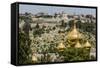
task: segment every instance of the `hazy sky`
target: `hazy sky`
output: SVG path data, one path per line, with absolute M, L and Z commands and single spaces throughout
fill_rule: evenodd
M 48 6 L 34 5 L 30 5 L 20 4 L 19 7 L 19 13 L 23 13 L 28 12 L 34 14 L 41 12 L 44 12 L 50 14 L 54 14 L 56 11 L 58 13 L 64 11 L 65 13 L 72 14 L 90 14 L 95 15 L 96 13 L 96 9 L 92 8 L 82 8 L 68 7 L 61 7 L 57 6 L 59 7 L 53 6 Z

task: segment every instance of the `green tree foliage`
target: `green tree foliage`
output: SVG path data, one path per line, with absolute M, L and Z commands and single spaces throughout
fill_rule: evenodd
M 35 28 L 39 28 L 40 27 L 38 23 L 37 23 L 35 27 Z
M 42 36 L 40 35 L 44 33 L 44 30 L 42 29 L 35 29 L 33 32 L 34 37 L 38 36 Z
M 76 22 L 77 29 L 78 27 L 79 29 L 84 31 L 85 32 L 89 32 L 93 34 L 95 34 L 96 33 L 95 28 L 96 30 L 96 26 L 95 23 L 90 23 L 88 22 L 82 23 L 80 20 Z M 72 27 L 73 27 L 74 23 L 72 22 L 75 20 L 71 20 L 70 22 L 69 20 L 69 26 Z
M 65 20 L 62 20 L 61 23 L 61 27 L 66 27 L 67 24 L 63 21 Z
M 37 23 L 34 29 L 33 33 L 34 37 L 38 36 L 42 36 L 40 35 L 43 34 L 45 30 L 44 31 L 44 27 L 42 28 L 41 29 L 38 23 Z
M 19 47 L 18 56 L 19 64 L 26 64 L 31 62 L 29 55 L 31 52 L 30 48 L 31 40 L 30 41 L 29 37 L 27 37 L 25 33 L 19 32 Z
M 74 20 L 71 20 L 71 22 L 70 20 L 68 25 L 71 27 L 73 27 L 74 23 L 73 24 Z
M 83 60 L 89 60 L 89 55 L 90 51 L 88 49 L 80 48 L 75 48 L 71 47 L 73 48 L 66 48 L 63 53 L 62 53 L 65 59 L 63 60 L 68 61 L 83 61 L 81 60 L 85 61 Z

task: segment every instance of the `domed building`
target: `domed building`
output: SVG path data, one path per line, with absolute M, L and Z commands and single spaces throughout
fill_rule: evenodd
M 80 40 L 84 38 L 84 35 L 78 31 L 78 29 L 76 27 L 76 20 L 74 20 L 74 25 L 72 30 L 68 32 L 67 36 L 67 40 L 68 40 L 70 45 L 68 45 L 68 47 L 72 47 L 81 48 L 82 46 L 79 41 Z
M 61 42 L 57 47 L 58 50 L 63 51 L 64 48 L 66 48 L 64 44 Z
M 89 40 L 87 40 L 83 47 L 88 49 L 91 48 L 91 44 L 87 41 Z
M 77 60 L 81 60 L 80 58 L 82 58 L 82 61 L 84 59 L 84 60 L 91 59 L 91 56 L 94 56 L 95 57 L 96 54 L 95 54 L 95 51 L 94 50 L 91 50 L 93 48 L 91 44 L 89 41 L 91 41 L 85 37 L 87 37 L 87 35 L 85 35 L 85 32 L 83 33 L 82 32 L 79 32 L 79 30 L 76 28 L 76 21 L 74 20 L 74 25 L 73 27 L 72 30 L 71 30 L 67 33 L 66 37 L 64 38 L 64 40 L 61 40 L 61 42 L 58 44 L 57 48 L 58 52 L 61 52 L 61 54 L 64 53 L 65 55 L 62 55 L 64 57 L 64 56 L 67 56 L 69 59 L 67 59 L 69 61 L 69 60 L 74 59 L 76 61 L 76 58 L 72 57 L 71 59 L 69 58 L 69 55 L 74 56 L 76 57 L 77 56 L 77 57 L 80 57 L 80 58 L 77 58 Z M 66 54 L 68 54 L 66 55 Z M 65 36 L 65 35 L 64 36 Z M 83 57 L 84 56 L 84 57 Z M 64 60 L 64 59 L 63 60 Z
M 35 64 L 38 60 L 37 57 L 35 56 L 37 55 L 32 55 L 32 60 Z
M 70 47 L 81 48 L 91 48 L 91 45 L 88 41 L 87 39 L 87 42 L 81 43 L 80 40 L 83 40 L 85 37 L 85 35 L 79 32 L 77 28 L 76 27 L 76 21 L 78 20 L 74 20 L 73 24 L 74 22 L 74 25 L 71 31 L 69 31 L 66 37 L 66 38 L 68 45 L 65 45 L 61 42 L 58 46 L 59 50 L 61 48 L 62 49 L 66 47 Z
M 82 48 L 82 46 L 79 42 L 78 40 L 75 46 L 75 48 Z
M 72 30 L 68 32 L 67 39 L 71 40 L 76 39 L 74 40 L 81 39 L 83 37 L 81 33 L 77 30 L 76 25 L 76 21 L 74 21 L 74 26 Z

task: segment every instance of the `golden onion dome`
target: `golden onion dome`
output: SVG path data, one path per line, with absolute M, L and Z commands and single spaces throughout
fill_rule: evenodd
M 38 61 L 36 56 L 34 54 L 32 57 L 32 61 L 35 62 L 37 62 Z
M 58 45 L 57 49 L 60 50 L 64 49 L 65 47 L 65 46 L 62 42 Z
M 73 30 L 68 33 L 67 38 L 70 39 L 78 39 L 82 37 L 81 33 L 77 30 L 76 26 L 76 22 L 74 22 L 74 26 Z
M 75 46 L 75 48 L 81 48 L 82 47 L 80 43 L 78 42 L 80 41 L 78 41 Z
M 87 41 L 84 45 L 84 47 L 89 48 L 91 48 L 91 44 Z

